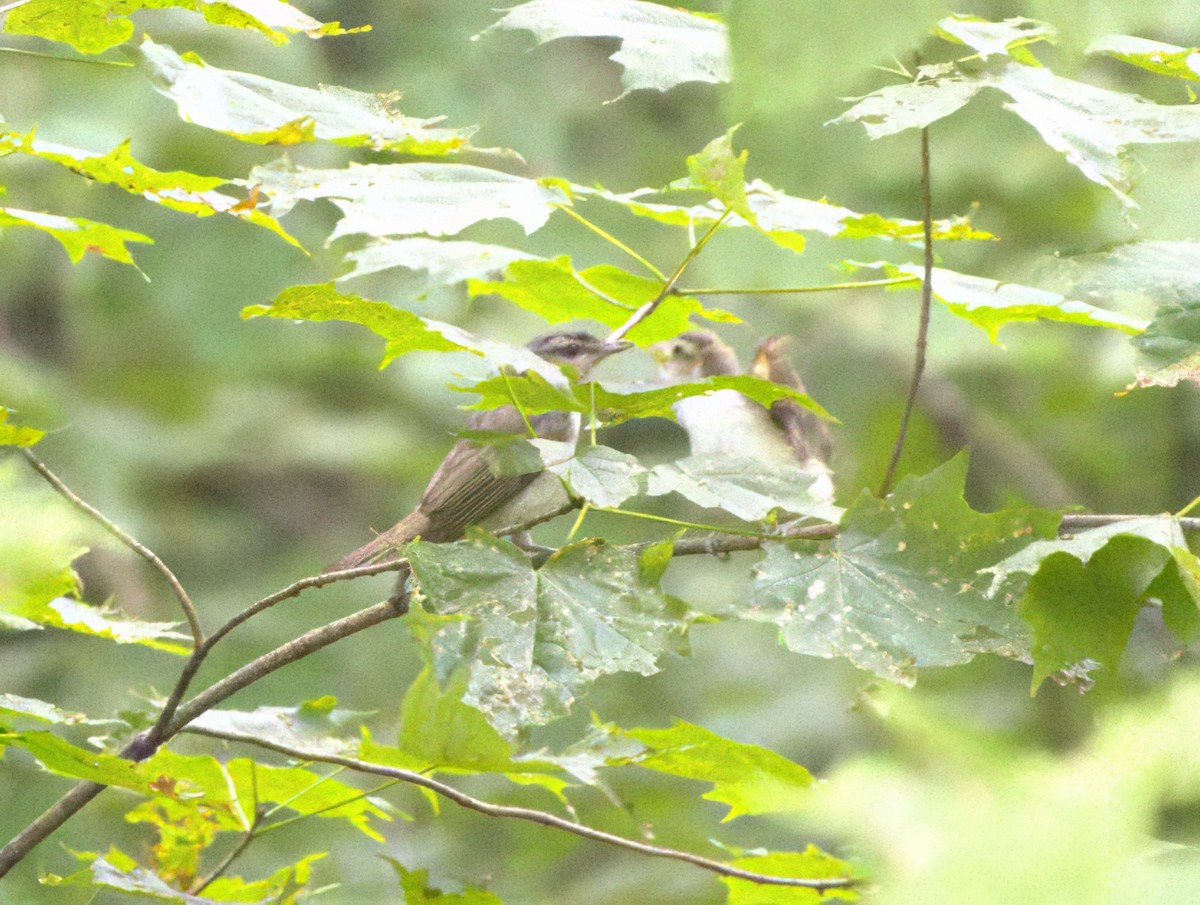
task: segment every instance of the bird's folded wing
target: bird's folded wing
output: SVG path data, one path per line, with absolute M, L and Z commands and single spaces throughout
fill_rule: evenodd
M 770 406 L 771 417 L 785 434 L 798 459 L 803 462 L 812 459 L 828 462 L 831 454 L 831 443 L 828 428 L 821 418 L 792 400 L 779 399 Z M 764 339 L 758 344 L 751 370 L 752 375 L 805 393 L 804 384 L 786 357 L 786 337 L 772 336 Z

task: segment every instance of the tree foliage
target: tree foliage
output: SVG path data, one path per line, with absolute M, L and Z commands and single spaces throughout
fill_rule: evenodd
M 1154 212 L 1138 202 L 1136 149 L 1162 143 L 1184 158 L 1200 138 L 1193 49 L 1121 34 L 1086 35 L 1088 60 L 1139 69 L 1143 94 L 1106 87 L 1053 45 L 1073 23 L 951 15 L 930 23 L 920 65 L 890 71 L 824 125 L 859 146 L 921 132 L 932 147 L 932 208 L 950 214 L 922 217 L 869 183 L 856 196 L 881 202 L 867 212 L 775 187 L 788 174 L 756 169 L 753 137 L 778 121 L 712 129 L 699 141 L 635 161 L 635 188 L 606 188 L 600 147 L 560 171 L 541 147 L 492 147 L 487 130 L 413 114 L 403 96 L 306 79 L 303 39 L 370 45 L 374 24 L 322 22 L 286 4 L 27 0 L 3 11 L 0 48 L 53 90 L 68 67 L 104 69 L 102 95 L 170 100 L 182 124 L 106 110 L 128 137 L 79 134 L 49 100 L 44 121 L 0 120 L 0 178 L 16 203 L 0 207 L 0 255 L 58 242 L 71 262 L 70 285 L 125 264 L 152 305 L 85 349 L 114 373 L 92 418 L 58 418 L 54 402 L 75 392 L 61 367 L 21 355 L 0 380 L 0 643 L 19 657 L 74 658 L 70 675 L 47 685 L 22 666 L 0 667 L 0 784 L 39 803 L 12 816 L 0 872 L 61 895 L 202 903 L 380 899 L 477 902 L 631 898 L 611 872 L 658 859 L 690 865 L 700 879 L 675 889 L 650 867 L 633 879 L 643 901 L 1100 901 L 1180 900 L 1200 882 L 1192 809 L 1200 767 L 1184 738 L 1195 681 L 1185 665 L 1200 624 L 1200 570 L 1185 509 L 1199 443 L 1180 444 L 1172 515 L 1077 512 L 1107 497 L 1039 493 L 1046 455 L 1015 426 L 990 432 L 941 375 L 913 376 L 920 411 L 899 481 L 877 490 L 905 392 L 891 385 L 886 417 L 864 413 L 879 366 L 864 333 L 894 334 L 919 304 L 941 303 L 928 344 L 934 357 L 1008 355 L 984 383 L 1047 411 L 1020 417 L 1084 435 L 1097 449 L 1060 486 L 1110 466 L 1103 415 L 1073 395 L 1100 380 L 1085 358 L 1107 362 L 1102 391 L 1131 404 L 1160 393 L 1181 436 L 1200 381 L 1197 244 L 1186 234 L 1113 244 L 1099 231 L 1079 231 L 1076 255 L 1050 279 L 1000 253 L 984 183 L 938 195 L 940 129 L 972 128 L 990 98 L 1027 128 L 995 155 L 1048 152 L 1074 192 L 1132 222 Z M 275 503 L 255 493 L 260 476 L 300 483 L 308 467 L 362 506 L 379 500 L 382 470 L 362 467 L 372 447 L 417 490 L 463 422 L 427 407 L 579 412 L 587 426 L 579 448 L 466 432 L 515 473 L 548 468 L 573 502 L 565 524 L 539 525 L 540 552 L 472 527 L 460 542 L 414 542 L 401 551 L 416 587 L 410 613 L 384 604 L 336 612 L 398 563 L 315 575 L 370 518 L 327 494 Z M 638 103 L 708 107 L 726 83 L 756 85 L 750 22 L 638 0 L 530 0 L 456 33 L 445 51 L 494 60 L 499 85 L 522 45 L 567 41 L 617 65 L 618 95 L 570 99 L 584 118 Z M 836 400 L 745 374 L 662 387 L 628 364 L 621 379 L 564 374 L 523 347 L 530 326 L 582 322 L 646 347 L 696 328 L 835 335 Z M 664 424 L 681 398 L 733 390 L 760 406 L 792 401 L 864 442 L 837 460 L 837 506 L 813 490 L 814 474 L 726 456 L 670 454 Z M 1046 760 L 1036 730 L 1012 739 L 922 693 L 926 678 L 983 712 L 1095 708 L 1099 729 L 1075 735 L 1076 753 Z M 265 515 L 236 533 L 180 489 L 151 505 L 96 478 L 116 449 L 146 486 L 185 469 L 194 492 L 259 500 Z M 887 747 L 805 748 L 806 674 L 837 703 L 858 694 L 860 717 Z M 172 442 L 119 413 L 131 398 L 166 422 L 181 418 L 197 385 L 211 419 Z M 484 834 L 508 864 L 537 867 L 541 881 L 491 876 L 450 839 Z M 209 311 L 156 296 L 160 277 L 199 285 L 239 338 L 212 331 Z M 975 461 L 992 454 L 1030 472 L 982 505 Z M 776 716 L 728 716 L 740 677 L 780 661 L 755 691 Z M 51 317 L 12 303 L 0 338 L 17 350 Z M 198 382 L 161 380 L 160 328 L 173 332 Z M 377 432 L 360 393 L 403 406 L 410 436 Z M 370 367 L 379 339 L 409 388 L 394 400 Z M 352 385 L 350 414 L 311 418 L 305 401 Z M 225 272 L 244 253 L 272 275 L 272 286 Z M 457 853 L 453 893 L 431 886 L 429 868 Z M 199 221 L 236 229 L 224 261 Z M 929 452 L 937 422 L 968 451 Z M 711 655 L 692 699 L 684 664 Z M 182 531 L 162 557 L 133 536 L 165 536 Z M 1045 345 L 1033 358 L 993 348 L 1005 341 Z M 591 870 L 610 885 L 567 882 L 554 873 Z M 904 310 L 873 323 L 859 312 L 873 302 Z M 801 269 L 814 257 L 841 275 L 832 283 Z M 277 55 L 262 58 L 239 41 L 266 37 Z M 356 876 L 368 862 L 381 880 L 366 894 Z M 1135 441 L 1136 467 L 1167 470 Z M 1138 685 L 1153 659 L 1182 661 Z M 140 250 L 163 238 L 178 262 Z M 268 563 L 260 545 L 302 551 Z M 388 494 L 381 518 L 398 518 L 405 505 Z M 59 829 L 66 851 L 35 847 Z M 787 306 L 820 292 L 809 315 Z M 1182 87 L 1188 103 L 1152 100 Z M 378 636 L 367 658 L 346 652 Z M 261 597 L 276 574 L 290 585 Z M 1120 472 L 1113 486 L 1151 478 Z M 805 90 L 833 102 L 820 80 Z

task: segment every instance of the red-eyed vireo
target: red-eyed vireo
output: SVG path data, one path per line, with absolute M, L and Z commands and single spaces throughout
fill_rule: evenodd
M 437 544 L 460 539 L 469 525 L 485 522 L 502 510 L 504 523 L 496 528 L 531 525 L 554 514 L 565 497 L 558 478 L 544 470 L 518 474 L 505 474 L 496 469 L 489 445 L 462 439 L 455 443 L 430 480 L 417 507 L 408 516 L 370 542 L 341 558 L 325 571 L 338 571 L 393 557 L 399 548 L 418 537 Z M 470 430 L 529 437 L 531 431 L 538 438 L 559 441 L 574 446 L 580 433 L 581 417 L 579 412 L 551 412 L 524 417 L 514 406 L 504 406 L 473 415 L 469 422 Z M 596 364 L 612 354 L 632 347 L 628 341 L 608 342 L 581 331 L 554 331 L 535 338 L 526 347 L 541 358 L 556 365 L 573 368 L 577 379 L 585 379 Z M 406 584 L 410 570 L 402 568 L 391 601 L 403 610 L 407 608 Z M 567 387 L 567 377 L 558 371 L 551 379 Z M 541 483 L 555 483 L 558 494 L 548 493 Z
M 773 463 L 800 464 L 820 475 L 811 492 L 816 496 L 832 500 L 832 477 L 827 464 L 830 453 L 829 432 L 820 417 L 790 399 L 779 399 L 767 409 L 734 390 L 726 389 L 678 400 L 673 407 L 680 425 L 687 431 L 692 455 L 717 454 L 753 459 L 769 466 Z M 735 352 L 709 331 L 688 331 L 669 341 L 660 342 L 651 347 L 663 378 L 671 384 L 701 381 L 708 377 L 743 373 Z M 769 337 L 759 342 L 750 374 L 804 392 L 803 383 L 786 358 L 784 337 Z

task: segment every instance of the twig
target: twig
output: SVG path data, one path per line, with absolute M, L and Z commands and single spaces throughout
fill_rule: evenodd
M 206 689 L 178 708 L 169 724 L 154 727 L 133 740 L 120 752 L 120 756 L 132 760 L 143 760 L 204 712 L 250 684 L 278 669 L 337 641 L 396 616 L 396 609 L 389 602 L 382 602 L 305 633 L 258 658 Z M 107 787 L 101 784 L 86 781 L 78 783 L 63 797 L 32 822 L 0 850 L 0 878 L 4 875 L 33 849 Z M 321 577 L 337 580 L 346 572 Z
M 921 130 L 921 181 L 923 230 L 924 234 L 924 270 L 921 291 L 921 307 L 913 374 L 897 437 L 878 496 L 885 497 L 891 489 L 905 441 L 908 427 L 915 403 L 925 365 L 932 292 L 933 251 L 928 126 Z
M 619 327 L 614 330 L 605 340 L 609 343 L 614 343 L 623 338 L 639 323 L 650 315 L 673 290 L 688 267 L 732 212 L 728 207 L 694 245 L 665 283 L 657 295 L 641 306 Z
M 916 285 L 920 282 L 919 278 L 911 276 L 904 276 L 871 280 L 865 280 L 812 286 L 790 287 L 744 288 L 681 288 L 677 290 L 680 295 L 691 296 L 716 295 L 765 295 L 798 294 L 895 286 Z
M 585 838 L 652 856 L 682 861 L 718 874 L 761 884 L 825 890 L 853 886 L 854 878 L 802 878 L 773 876 L 750 871 L 684 851 L 642 842 L 586 826 L 544 811 L 522 807 L 496 804 L 472 797 L 454 787 L 417 772 L 382 765 L 344 756 L 311 752 L 243 734 L 206 729 L 203 734 L 236 742 L 243 742 L 298 759 L 341 766 L 360 772 L 388 777 L 425 788 L 463 807 L 488 816 L 523 820 L 564 831 Z
M 26 447 L 19 451 L 34 469 L 61 495 L 77 508 L 118 538 L 121 542 L 156 568 L 164 578 L 177 599 L 186 619 L 196 648 L 203 644 L 204 636 L 193 603 L 177 577 L 155 553 L 139 542 L 75 493 Z
M 259 657 L 210 686 L 179 707 L 167 731 L 168 737 L 172 736 L 201 714 L 250 684 L 283 667 L 337 641 L 397 616 L 397 610 L 390 602 L 384 601 L 325 625 L 319 626 Z

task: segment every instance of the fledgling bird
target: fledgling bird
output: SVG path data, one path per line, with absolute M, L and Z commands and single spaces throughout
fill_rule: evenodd
M 460 539 L 468 526 L 482 522 L 502 510 L 506 519 L 501 527 L 534 523 L 553 514 L 563 495 L 557 477 L 543 470 L 514 475 L 496 474 L 489 447 L 464 438 L 455 443 L 430 480 L 417 507 L 409 515 L 371 541 L 343 557 L 324 571 L 338 571 L 375 562 L 395 553 L 398 548 L 418 537 L 429 542 L 441 543 Z M 633 346 L 627 341 L 608 342 L 582 331 L 554 331 L 533 339 L 526 348 L 555 365 L 573 367 L 579 380 L 586 378 L 594 366 L 608 356 Z M 578 439 L 582 416 L 577 412 L 549 412 L 528 417 L 528 426 L 536 437 L 575 445 Z M 504 406 L 472 415 L 468 425 L 471 430 L 529 436 L 525 420 L 514 406 Z M 406 582 L 410 570 L 402 569 L 390 601 L 403 611 L 407 608 Z M 557 497 L 540 484 L 552 482 L 556 485 Z M 562 386 L 567 386 L 567 377 L 560 375 Z
M 833 493 L 832 476 L 827 464 L 830 454 L 830 437 L 821 418 L 790 399 L 778 399 L 768 410 L 734 390 L 726 389 L 678 400 L 673 407 L 680 425 L 687 431 L 692 455 L 719 454 L 753 459 L 768 464 L 800 464 L 818 476 L 810 491 L 815 497 L 831 501 Z M 671 340 L 658 343 L 650 348 L 659 363 L 661 376 L 671 384 L 701 381 L 708 377 L 743 373 L 734 351 L 709 331 L 688 331 Z M 786 338 L 775 336 L 760 341 L 751 370 L 751 375 L 803 391 L 801 379 L 786 358 Z

